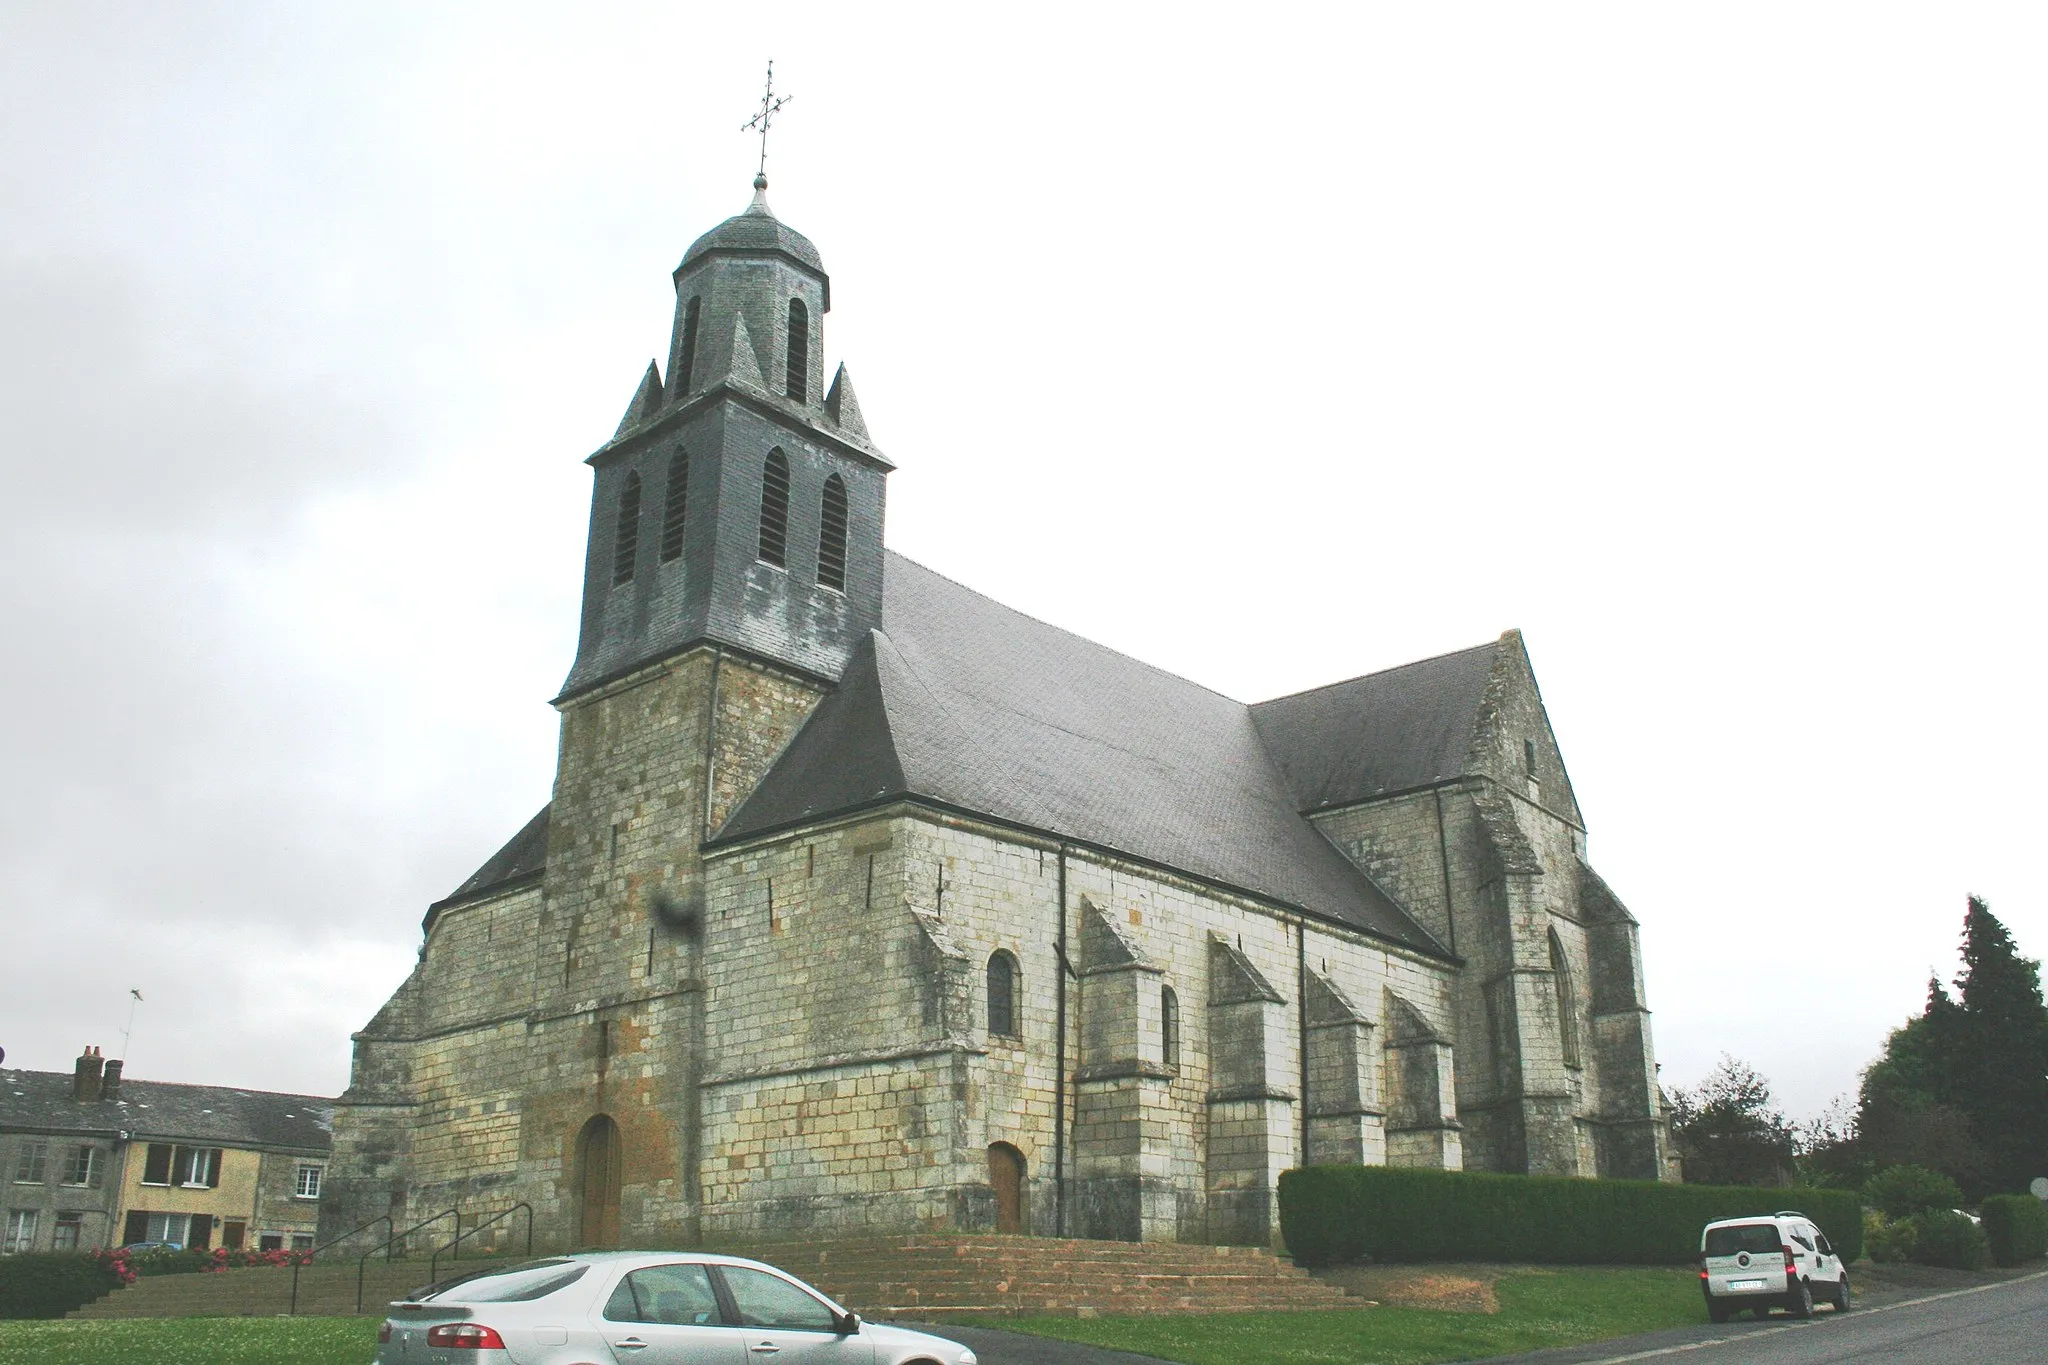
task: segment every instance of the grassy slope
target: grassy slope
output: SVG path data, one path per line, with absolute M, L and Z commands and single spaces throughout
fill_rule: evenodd
M 1002 1322 L 1001 1327 L 1155 1356 L 1192 1365 L 1424 1365 L 1581 1343 L 1707 1320 L 1694 1270 L 1562 1268 L 1555 1271 L 1519 1271 L 1503 1278 L 1498 1287 L 1501 1312 L 1484 1314 L 1382 1307 L 1335 1311 L 1083 1319 L 1038 1317 Z
M 367 1318 L 209 1318 L 76 1321 L 0 1321 L 0 1359 L 12 1365 L 200 1365 L 365 1365 L 375 1357 L 378 1320 Z

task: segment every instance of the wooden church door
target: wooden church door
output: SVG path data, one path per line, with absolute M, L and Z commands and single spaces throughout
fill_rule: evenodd
M 989 1146 L 987 1150 L 990 1183 L 994 1192 L 997 1209 L 997 1232 L 1020 1234 L 1028 1232 L 1026 1211 L 1025 1159 L 1018 1149 L 1008 1143 L 998 1142 Z
M 619 1241 L 620 1189 L 620 1146 L 617 1125 L 606 1115 L 600 1114 L 589 1119 L 578 1138 L 579 1216 L 578 1245 L 587 1248 L 615 1248 Z

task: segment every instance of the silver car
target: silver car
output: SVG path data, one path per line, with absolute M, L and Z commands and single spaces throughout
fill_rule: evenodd
M 379 1365 L 978 1365 L 973 1351 L 941 1337 L 863 1321 L 803 1282 L 760 1262 L 704 1252 L 639 1252 L 575 1253 L 486 1271 L 433 1285 L 410 1300 L 393 1304 L 379 1335 Z

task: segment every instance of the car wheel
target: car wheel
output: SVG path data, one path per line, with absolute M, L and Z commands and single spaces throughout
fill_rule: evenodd
M 1791 1293 L 1790 1313 L 1797 1318 L 1808 1318 L 1812 1316 L 1814 1303 L 1810 1285 L 1803 1279 L 1798 1281 Z
M 1851 1292 L 1849 1278 L 1845 1271 L 1839 1279 L 1835 1292 L 1833 1302 L 1837 1312 L 1844 1312 L 1849 1311 L 1851 1304 Z
M 1718 1324 L 1726 1323 L 1730 1317 L 1731 1311 L 1730 1307 L 1709 1295 L 1707 1302 L 1707 1308 L 1711 1322 Z

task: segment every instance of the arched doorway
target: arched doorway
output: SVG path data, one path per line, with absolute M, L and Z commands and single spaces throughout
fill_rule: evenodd
M 576 1164 L 578 1199 L 578 1245 L 588 1248 L 615 1248 L 619 1241 L 620 1175 L 620 1142 L 616 1124 L 605 1114 L 595 1115 L 583 1126 L 576 1143 Z
M 1028 1232 L 1027 1184 L 1025 1158 L 1017 1148 L 1005 1142 L 995 1142 L 986 1149 L 990 1183 L 995 1195 L 998 1233 L 1020 1234 Z

